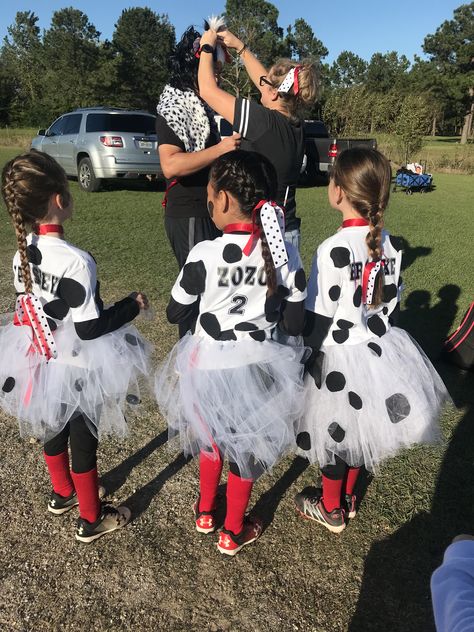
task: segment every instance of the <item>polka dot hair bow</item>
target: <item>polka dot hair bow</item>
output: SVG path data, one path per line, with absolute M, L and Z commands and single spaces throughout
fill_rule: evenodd
M 23 294 L 17 298 L 14 324 L 28 326 L 31 328 L 32 342 L 32 349 L 45 357 L 47 361 L 57 357 L 57 351 L 53 335 L 41 302 L 39 298 L 31 294 Z
M 369 262 L 365 264 L 362 283 L 362 295 L 363 303 L 367 305 L 371 305 L 373 301 L 373 295 L 375 287 L 375 281 L 378 273 L 381 269 L 382 261 L 380 260 L 376 262 Z
M 263 230 L 265 234 L 275 267 L 276 269 L 288 262 L 288 256 L 284 240 L 285 222 L 285 218 L 283 209 L 274 203 L 269 201 L 265 201 L 260 208 L 260 218 Z
M 278 93 L 288 93 L 293 86 L 294 90 L 293 91 L 295 95 L 299 93 L 299 83 L 298 76 L 303 66 L 299 65 L 290 69 L 285 78 L 281 84 L 278 88 Z

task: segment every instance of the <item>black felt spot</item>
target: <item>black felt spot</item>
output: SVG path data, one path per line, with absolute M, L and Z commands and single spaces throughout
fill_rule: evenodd
M 353 296 L 353 303 L 355 307 L 360 307 L 362 298 L 362 287 L 360 284 L 356 289 Z
M 303 269 L 299 268 L 295 274 L 295 285 L 297 289 L 301 292 L 305 290 L 307 286 L 305 273 Z
M 299 448 L 303 449 L 304 450 L 310 450 L 311 448 L 311 440 L 310 436 L 308 432 L 304 431 L 299 433 L 296 438 L 296 442 Z
M 75 382 L 74 386 L 76 390 L 76 391 L 81 392 L 83 389 L 84 384 L 84 380 L 82 378 L 78 378 Z
M 377 344 L 373 342 L 371 342 L 367 345 L 371 350 L 373 352 L 379 357 L 382 355 L 382 351 L 381 347 Z
M 12 391 L 14 387 L 16 382 L 14 378 L 12 377 L 8 377 L 5 381 L 2 388 L 3 392 L 8 393 Z
M 127 404 L 128 403 L 132 405 L 137 405 L 141 402 L 140 401 L 139 397 L 134 394 L 127 394 L 126 397 Z
M 242 249 L 236 244 L 227 244 L 224 248 L 222 255 L 223 259 L 228 263 L 234 263 L 240 261 L 242 257 Z
M 254 331 L 258 329 L 258 328 L 255 324 L 248 322 L 242 322 L 235 325 L 234 329 L 238 331 Z
M 389 238 L 391 244 L 393 248 L 397 251 L 401 251 L 403 247 L 403 242 L 402 238 L 396 236 L 390 235 Z
M 325 355 L 321 350 L 315 355 L 314 359 L 310 359 L 308 363 L 309 373 L 312 377 L 317 388 L 320 389 L 322 384 L 322 371 L 323 363 Z
M 377 314 L 368 318 L 367 325 L 371 332 L 379 337 L 383 336 L 386 332 L 386 327 L 384 322 Z
M 180 284 L 187 294 L 192 295 L 198 295 L 203 293 L 205 289 L 206 274 L 206 270 L 203 260 L 198 260 L 200 261 L 186 263 L 183 269 L 183 273 Z
M 345 430 L 336 422 L 334 422 L 330 424 L 328 428 L 328 432 L 332 439 L 338 443 L 342 442 L 344 440 L 345 436 Z
M 331 300 L 336 301 L 339 299 L 341 292 L 341 287 L 337 285 L 333 285 L 329 290 L 329 296 Z
M 81 350 L 81 345 L 75 343 L 71 353 L 72 357 L 77 357 L 79 354 Z
M 336 330 L 331 333 L 335 342 L 339 344 L 343 344 L 349 337 L 349 330 Z
M 132 346 L 137 346 L 138 344 L 138 340 L 136 336 L 132 334 L 128 333 L 126 335 L 125 333 L 125 338 L 126 342 Z
M 336 324 L 341 329 L 349 329 L 353 327 L 354 323 L 353 323 L 350 321 L 342 319 L 339 319 Z
M 384 285 L 382 295 L 382 301 L 386 303 L 390 302 L 393 299 L 397 297 L 397 293 L 398 293 L 396 284 L 391 283 L 393 284 Z
M 333 392 L 337 392 L 343 390 L 346 384 L 346 380 L 344 376 L 341 372 L 335 371 L 331 371 L 326 377 L 326 385 L 329 391 Z
M 57 328 L 57 324 L 53 319 L 49 318 L 47 318 L 47 321 L 49 326 L 51 330 L 51 331 L 55 331 Z
M 348 394 L 350 404 L 354 409 L 359 410 L 362 408 L 362 401 L 360 397 L 355 392 L 351 391 Z
M 206 333 L 211 337 L 218 341 L 221 333 L 221 328 L 217 318 L 213 313 L 203 312 L 200 317 L 200 323 Z
M 86 291 L 84 287 L 75 280 L 64 277 L 59 281 L 57 292 L 58 296 L 65 301 L 68 306 L 73 308 L 78 307 L 84 303 L 86 296 Z
M 233 329 L 228 329 L 230 330 L 226 330 L 222 331 L 219 337 L 219 340 L 222 341 L 236 340 L 237 339 Z
M 60 299 L 56 299 L 44 305 L 43 309 L 46 315 L 56 319 L 61 320 L 66 316 L 69 310 L 69 306 L 65 301 Z
M 408 400 L 405 395 L 400 393 L 396 393 L 391 396 L 385 400 L 387 411 L 391 422 L 395 424 L 405 419 L 410 414 L 411 408 Z
M 27 257 L 29 262 L 35 265 L 40 265 L 42 261 L 42 254 L 38 247 L 36 245 L 30 244 L 32 245 L 27 246 Z
M 344 247 L 335 247 L 330 251 L 330 256 L 336 268 L 342 268 L 350 264 L 350 253 L 348 249 Z
M 266 334 L 264 330 L 260 330 L 256 331 L 250 332 L 250 335 L 254 340 L 262 342 L 265 341 L 266 338 Z

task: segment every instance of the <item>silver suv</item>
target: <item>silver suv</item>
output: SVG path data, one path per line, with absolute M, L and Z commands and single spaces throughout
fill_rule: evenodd
M 155 116 L 145 111 L 102 107 L 78 109 L 60 116 L 48 129 L 39 130 L 37 136 L 32 140 L 31 147 L 49 154 L 59 162 L 69 176 L 77 176 L 80 187 L 85 191 L 91 192 L 98 191 L 104 179 L 135 178 L 143 175 L 150 176 L 163 176 L 157 151 L 157 139 L 155 129 Z

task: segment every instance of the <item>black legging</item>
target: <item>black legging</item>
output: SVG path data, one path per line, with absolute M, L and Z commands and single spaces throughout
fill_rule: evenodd
M 342 480 L 344 477 L 349 466 L 342 460 L 339 456 L 335 455 L 335 464 L 331 464 L 326 466 L 321 469 L 322 474 L 327 478 L 331 480 Z
M 68 447 L 68 439 L 70 443 L 72 464 L 72 471 L 77 474 L 88 472 L 96 467 L 97 463 L 97 452 L 98 440 L 91 432 L 83 415 L 79 414 L 68 422 L 62 431 L 44 444 L 44 450 L 47 456 L 55 456 L 66 451 Z

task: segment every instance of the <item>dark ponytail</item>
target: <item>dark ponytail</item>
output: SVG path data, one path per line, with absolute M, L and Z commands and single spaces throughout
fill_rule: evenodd
M 260 200 L 274 200 L 277 193 L 277 177 L 275 169 L 268 159 L 262 155 L 255 152 L 249 152 L 241 150 L 237 150 L 225 154 L 217 159 L 212 165 L 210 173 L 210 181 L 216 191 L 228 191 L 237 201 L 242 213 L 251 219 L 253 210 Z M 264 232 L 261 230 L 260 237 L 262 254 L 268 290 L 271 295 L 276 291 L 277 283 L 275 267 Z M 256 225 L 261 229 L 260 215 L 257 211 L 256 220 Z

